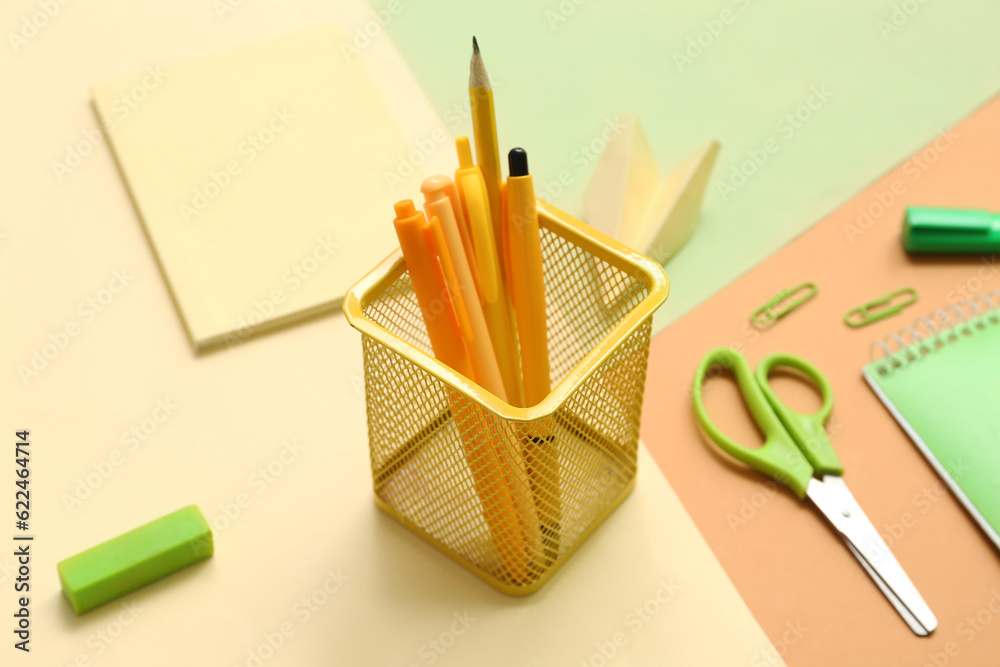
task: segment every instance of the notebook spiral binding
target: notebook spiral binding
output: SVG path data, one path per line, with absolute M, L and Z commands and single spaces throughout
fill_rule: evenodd
M 982 330 L 989 326 L 1000 324 L 1000 289 L 994 289 L 957 303 L 948 305 L 914 321 L 912 325 L 904 327 L 897 332 L 872 342 L 869 349 L 869 357 L 874 370 L 882 376 L 902 367 L 925 355 L 961 340 L 963 336 L 973 335 L 976 330 Z

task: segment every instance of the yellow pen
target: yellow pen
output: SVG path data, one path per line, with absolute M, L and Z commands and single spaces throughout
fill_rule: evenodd
M 437 241 L 438 251 L 457 311 L 467 316 L 470 331 L 463 331 L 477 382 L 502 400 L 509 401 L 493 344 L 494 334 L 489 329 L 477 286 L 473 281 L 471 265 L 478 265 L 466 257 L 457 219 L 449 194 L 457 190 L 450 178 L 439 175 L 426 178 L 421 187 L 425 200 L 424 207 Z M 522 440 L 504 431 L 498 431 L 492 441 L 482 443 L 493 449 L 500 460 L 505 482 L 510 489 L 525 546 L 532 558 L 546 550 L 538 514 L 530 488 L 530 476 L 527 462 L 522 452 Z M 492 241 L 484 199 L 473 197 L 472 215 L 482 238 Z M 496 295 L 501 284 L 493 278 L 492 292 Z M 458 212 L 465 216 L 459 200 Z M 494 297 L 493 303 L 498 307 L 499 301 Z M 480 177 L 479 190 L 483 191 Z M 493 256 L 492 265 L 497 263 Z
M 510 283 L 517 323 L 526 406 L 531 407 L 542 401 L 550 393 L 546 308 L 539 225 L 532 179 L 528 171 L 527 154 L 522 148 L 513 148 L 509 154 L 510 173 L 506 186 L 507 227 L 510 268 Z
M 504 192 L 504 204 L 509 262 L 509 277 L 519 339 L 526 407 L 535 406 L 551 393 L 545 289 L 539 226 L 533 182 L 528 170 L 527 154 L 522 148 L 513 148 L 509 154 L 509 175 Z M 552 435 L 544 436 L 530 429 L 524 429 L 524 449 L 528 461 L 532 487 L 539 513 L 545 556 L 550 563 L 559 557 L 560 550 L 562 506 L 560 484 L 560 463 L 557 445 Z
M 485 184 L 480 169 L 472 163 L 470 143 L 468 137 L 459 137 L 456 141 L 459 165 L 455 173 L 455 181 L 464 218 L 468 224 L 478 277 L 480 298 L 509 403 L 516 406 L 524 406 L 524 396 L 516 344 L 515 331 L 511 315 L 508 290 L 499 259 L 501 250 L 496 246 Z

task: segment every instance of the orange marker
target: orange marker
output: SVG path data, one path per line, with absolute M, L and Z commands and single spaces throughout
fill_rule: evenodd
M 458 321 L 437 256 L 431 243 L 430 228 L 422 212 L 416 210 L 412 200 L 402 200 L 395 204 L 394 226 L 428 333 L 435 357 L 454 370 L 467 377 L 473 377 L 472 368 Z
M 528 555 L 520 521 L 518 502 L 507 480 L 498 481 L 496 471 L 510 467 L 496 444 L 482 437 L 482 423 L 491 419 L 474 403 L 446 386 L 452 413 L 458 425 L 463 448 L 476 490 L 483 508 L 483 514 L 508 577 L 515 584 L 529 580 Z M 436 358 L 468 378 L 474 378 L 473 370 L 436 250 L 433 232 L 423 213 L 416 210 L 411 200 L 402 200 L 395 205 L 395 228 Z

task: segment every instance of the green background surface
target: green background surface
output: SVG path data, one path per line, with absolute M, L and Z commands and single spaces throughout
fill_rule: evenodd
M 471 123 L 464 111 L 471 35 L 476 34 L 495 88 L 499 140 L 503 150 L 519 144 L 528 150 L 539 193 L 565 169 L 573 179 L 564 192 L 546 198 L 573 215 L 583 215 L 582 193 L 596 162 L 581 152 L 624 110 L 636 113 L 645 127 L 662 175 L 710 138 L 723 144 L 694 239 L 666 265 L 673 291 L 654 321 L 658 331 L 794 238 L 880 175 L 992 97 L 1000 87 L 1000 4 L 993 0 L 877 2 L 858 0 L 830 3 L 717 0 L 695 3 L 594 0 L 474 2 L 405 0 L 386 28 L 453 134 L 471 133 Z M 759 159 L 767 141 L 772 153 L 741 186 L 725 194 L 718 188 L 753 151 Z M 795 125 L 782 120 L 808 102 L 813 89 L 830 92 L 824 103 L 814 96 L 808 119 Z M 762 292 L 759 303 L 746 303 L 747 315 L 771 296 Z M 388 2 L 372 0 L 373 11 L 388 7 Z

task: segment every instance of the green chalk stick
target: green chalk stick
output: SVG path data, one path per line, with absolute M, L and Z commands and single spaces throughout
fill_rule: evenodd
M 197 506 L 192 505 L 167 515 L 60 562 L 57 566 L 64 594 L 77 616 L 129 593 L 196 562 L 206 559 L 213 554 L 213 542 L 211 528 Z

